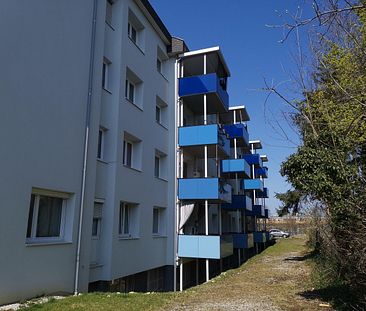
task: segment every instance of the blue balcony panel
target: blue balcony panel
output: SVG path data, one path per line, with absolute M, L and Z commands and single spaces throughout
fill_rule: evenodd
M 263 191 L 264 186 L 262 181 L 259 179 L 243 179 L 241 182 L 241 189 L 246 190 L 256 190 Z
M 265 209 L 265 218 L 268 219 L 269 217 L 269 210 L 267 209 Z
M 239 176 L 236 177 L 241 178 L 250 177 L 250 167 L 246 160 L 242 159 L 226 159 L 221 161 L 221 170 L 223 174 L 227 174 L 231 173 L 232 178 L 236 178 L 235 173 Z
M 267 236 L 266 232 L 261 232 L 261 231 L 259 232 L 255 232 L 253 233 L 254 237 L 254 242 L 257 243 L 265 243 L 267 240 Z
M 261 159 L 259 154 L 246 154 L 242 156 L 248 163 L 250 165 L 254 165 L 258 167 L 262 167 L 263 165 L 262 159 Z
M 234 234 L 233 235 L 233 244 L 234 248 L 241 248 L 246 249 L 254 247 L 254 238 L 252 233 L 247 234 L 243 233 L 236 233 Z
M 179 235 L 178 242 L 178 256 L 184 258 L 193 258 L 216 259 L 220 259 L 229 256 L 233 254 L 233 239 L 231 235 L 216 236 L 194 235 Z
M 256 167 L 255 170 L 255 178 L 259 178 L 260 177 L 264 178 L 268 178 L 268 168 L 266 167 Z
M 178 179 L 178 196 L 179 200 L 210 200 L 220 202 L 224 202 L 231 203 L 232 197 L 232 189 L 230 185 L 219 180 L 219 178 L 193 178 L 189 179 Z
M 223 89 L 220 83 L 220 78 L 214 73 L 210 73 L 210 74 L 180 78 L 179 81 L 179 88 L 178 92 L 180 97 L 184 97 L 185 101 L 184 102 L 189 104 L 189 97 L 194 97 L 198 95 L 208 94 L 207 101 L 208 114 L 215 113 L 222 113 L 228 111 L 229 101 L 229 96 L 227 92 Z M 199 100 L 192 104 L 195 106 L 199 105 L 203 107 L 203 100 Z M 193 111 L 195 112 L 195 107 L 193 107 Z M 192 98 L 193 102 L 196 98 Z M 202 109 L 201 107 L 197 107 L 198 109 Z
M 178 143 L 180 147 L 198 146 L 211 145 L 218 145 L 218 146 L 226 156 L 230 156 L 230 142 L 223 130 L 221 130 L 218 124 L 211 124 L 209 125 L 202 125 L 196 126 L 180 127 L 178 130 Z
M 264 187 L 262 191 L 260 191 L 256 192 L 257 199 L 258 198 L 269 198 L 269 193 L 268 188 Z
M 232 139 L 236 138 L 237 140 L 237 147 L 245 147 L 249 146 L 249 135 L 247 129 L 245 125 L 240 123 L 236 123 L 238 124 L 233 124 L 225 125 L 224 128 L 230 139 Z
M 230 203 L 225 203 L 221 204 L 221 206 L 223 209 L 230 210 L 243 209 L 247 209 L 251 210 L 252 206 L 252 200 L 249 196 L 243 195 L 232 195 L 232 202 Z

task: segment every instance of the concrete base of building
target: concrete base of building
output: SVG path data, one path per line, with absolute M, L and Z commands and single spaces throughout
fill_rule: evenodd
M 134 274 L 123 277 L 109 281 L 98 281 L 89 283 L 89 292 L 99 291 L 100 292 L 118 292 L 127 293 L 132 291 L 137 292 L 155 292 L 172 291 L 174 282 L 173 278 L 174 268 L 172 265 L 168 265 Z

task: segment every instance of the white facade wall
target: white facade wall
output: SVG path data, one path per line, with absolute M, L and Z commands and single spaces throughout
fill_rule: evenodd
M 93 8 L 93 0 L 71 1 L 55 1 L 37 0 L 31 1 L 5 0 L 0 3 L 0 37 L 2 41 L 0 52 L 0 136 L 3 147 L 0 152 L 0 195 L 2 199 L 0 223 L 0 305 L 6 303 L 55 292 L 73 293 L 82 178 L 86 111 L 87 103 Z M 118 13 L 113 20 L 113 31 L 105 22 L 105 1 L 97 1 L 96 34 L 94 68 L 92 84 L 91 117 L 79 278 L 79 291 L 87 291 L 89 282 L 103 280 L 107 281 L 165 265 L 173 265 L 174 207 L 174 60 L 168 60 L 165 65 L 165 79 L 156 69 L 156 56 L 158 45 L 165 52 L 164 43 L 133 0 L 116 0 L 113 9 Z M 40 244 L 26 244 L 26 234 L 32 187 L 70 194 L 67 206 L 67 234 L 63 243 Z M 119 201 L 138 202 L 138 239 L 120 239 L 118 234 Z M 124 167 L 122 163 L 123 137 L 125 130 L 142 140 L 141 171 Z M 124 91 L 127 66 L 143 80 L 143 111 L 125 100 Z M 104 203 L 97 257 L 99 266 L 89 269 L 94 248 L 91 233 L 94 203 L 95 199 Z M 127 37 L 128 8 L 133 11 L 144 26 L 144 54 Z M 166 237 L 152 237 L 152 210 L 154 206 L 165 207 Z M 155 149 L 166 154 L 166 181 L 154 178 L 154 161 Z M 167 130 L 155 122 L 155 99 L 158 95 L 167 105 Z M 101 73 L 104 56 L 111 61 L 109 93 L 103 90 Z M 96 159 L 99 126 L 106 129 L 103 162 Z

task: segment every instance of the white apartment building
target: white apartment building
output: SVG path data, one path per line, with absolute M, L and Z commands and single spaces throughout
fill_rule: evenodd
M 1 206 L 0 229 L 0 305 L 44 294 L 84 292 L 90 290 L 173 290 L 174 243 L 175 143 L 175 52 L 184 52 L 185 46 L 182 41 L 173 39 L 147 0 L 68 0 L 58 1 L 36 0 L 31 1 L 3 0 L 0 4 L 0 118 L 2 147 L 0 153 L 0 188 Z

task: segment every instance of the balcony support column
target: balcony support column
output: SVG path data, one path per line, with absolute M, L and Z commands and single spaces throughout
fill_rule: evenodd
M 179 268 L 180 274 L 180 291 L 183 291 L 183 261 L 181 258 L 180 263 L 180 270 Z

